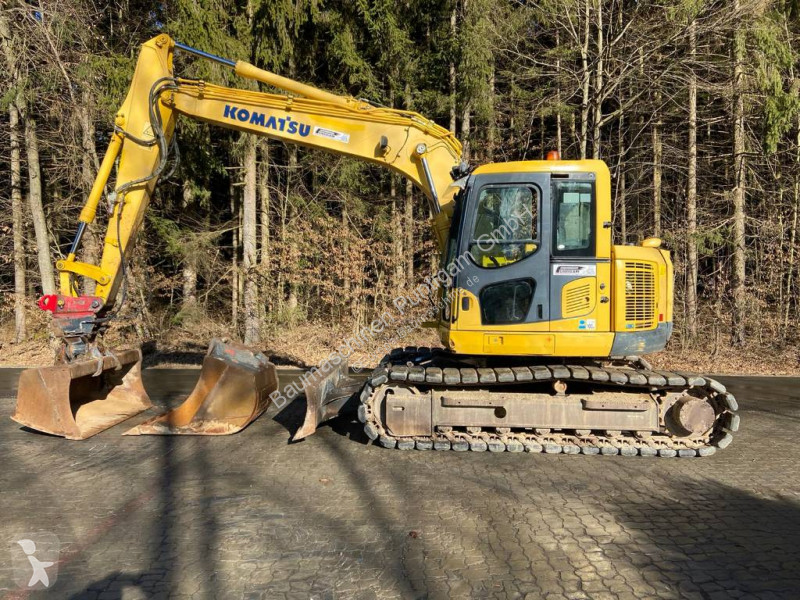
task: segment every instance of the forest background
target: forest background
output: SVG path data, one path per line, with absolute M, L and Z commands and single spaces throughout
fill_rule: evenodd
M 66 252 L 133 71 L 139 44 L 162 32 L 202 50 L 252 63 L 321 88 L 420 113 L 457 133 L 470 163 L 540 159 L 553 148 L 567 158 L 601 158 L 611 167 L 615 243 L 637 243 L 650 236 L 661 237 L 675 260 L 675 335 L 656 363 L 714 372 L 799 373 L 800 254 L 800 5 L 789 0 L 300 0 L 42 1 L 2 0 L 0 18 L 0 343 L 4 364 L 46 364 L 52 360 L 46 316 L 34 306 L 38 295 L 55 291 L 53 263 Z M 129 297 L 108 338 L 144 344 L 162 362 L 196 361 L 211 335 L 246 340 L 292 362 L 313 364 L 385 310 L 399 291 L 411 290 L 438 267 L 423 196 L 403 180 L 368 164 L 184 120 L 178 126 L 179 166 L 158 186 L 128 271 Z M 248 86 L 220 65 L 182 54 L 176 58 L 176 73 L 238 87 Z M 84 259 L 96 260 L 101 247 L 105 214 L 84 240 Z M 397 344 L 436 344 L 433 331 L 414 330 Z M 364 360 L 377 360 L 376 348 L 365 348 Z

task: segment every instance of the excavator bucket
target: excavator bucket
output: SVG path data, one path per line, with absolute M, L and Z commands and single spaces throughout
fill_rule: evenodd
M 108 356 L 48 367 L 26 369 L 20 376 L 15 414 L 11 417 L 15 421 L 32 429 L 74 440 L 86 439 L 127 419 L 151 407 L 151 403 L 142 383 L 141 372 L 141 352 L 137 349 L 128 349 Z
M 320 376 L 318 371 L 308 378 L 304 386 L 307 405 L 305 418 L 303 424 L 293 437 L 292 441 L 297 441 L 314 433 L 319 425 L 324 422 L 349 411 L 353 406 L 353 402 L 347 402 L 358 394 L 363 386 L 364 381 L 348 376 L 348 365 L 343 362 L 326 376 Z
M 123 435 L 225 435 L 239 432 L 266 410 L 270 401 L 270 394 L 277 390 L 277 373 L 273 364 L 269 362 L 265 355 L 240 344 L 224 342 L 215 338 L 211 343 L 203 364 L 199 380 L 189 396 L 178 408 L 146 421 L 128 431 Z

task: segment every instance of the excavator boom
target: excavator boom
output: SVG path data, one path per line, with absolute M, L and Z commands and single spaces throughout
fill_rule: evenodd
M 102 347 L 101 336 L 120 308 L 124 296 L 127 258 L 143 223 L 153 189 L 166 168 L 176 122 L 179 116 L 322 150 L 379 165 L 405 177 L 418 186 L 429 201 L 437 240 L 444 245 L 456 187 L 450 184 L 465 168 L 460 162 L 461 146 L 450 131 L 413 112 L 375 106 L 362 100 L 336 95 L 260 69 L 244 61 L 235 62 L 179 44 L 162 34 L 142 46 L 129 91 L 116 117 L 111 140 L 91 191 L 80 215 L 77 231 L 67 256 L 56 264 L 60 280 L 60 294 L 42 298 L 39 307 L 52 313 L 53 330 L 63 340 L 57 366 L 30 370 L 22 375 L 14 419 L 29 427 L 74 439 L 85 439 L 148 408 L 150 404 L 140 380 L 141 354 L 135 349 L 110 353 Z M 258 352 L 217 340 L 211 343 L 197 387 L 183 406 L 134 430 L 130 433 L 231 433 L 242 429 L 266 409 L 268 396 L 278 386 L 273 366 Z M 241 76 L 287 93 L 268 93 L 218 86 L 204 81 L 176 78 L 172 72 L 175 48 L 226 64 Z M 109 217 L 100 264 L 96 266 L 76 259 L 85 230 L 94 221 L 116 164 L 116 177 L 107 198 Z M 93 296 L 81 295 L 76 284 L 80 276 L 95 281 Z

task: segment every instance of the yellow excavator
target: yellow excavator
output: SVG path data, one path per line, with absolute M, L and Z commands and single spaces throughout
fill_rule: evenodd
M 295 440 L 313 433 L 320 423 L 346 412 L 357 415 L 370 439 L 389 448 L 703 457 L 727 446 L 739 425 L 736 399 L 718 382 L 708 377 L 653 369 L 640 355 L 664 349 L 673 329 L 673 266 L 659 239 L 647 239 L 639 246 L 612 245 L 610 173 L 599 160 L 568 161 L 551 152 L 547 160 L 488 164 L 471 169 L 461 161 L 462 146 L 450 131 L 414 112 L 392 109 L 317 89 L 239 61 L 235 62 L 197 50 L 161 35 L 142 45 L 130 90 L 116 117 L 112 138 L 84 207 L 69 254 L 57 263 L 61 293 L 40 300 L 62 342 L 56 366 L 26 370 L 21 376 L 14 420 L 30 428 L 73 439 L 85 439 L 151 407 L 141 380 L 141 354 L 139 349 L 108 351 L 101 339 L 124 296 L 127 261 L 157 180 L 166 167 L 176 121 L 180 116 L 351 157 L 382 166 L 411 180 L 427 198 L 442 259 L 440 271 L 428 280 L 436 284 L 435 320 L 443 348 L 399 348 L 383 358 L 366 380 L 349 377 L 346 353 L 337 352 L 302 377 L 308 412 Z M 227 434 L 242 430 L 273 402 L 281 404 L 293 391 L 279 389 L 275 368 L 261 352 L 238 344 L 213 340 L 194 391 L 179 408 L 141 423 L 130 434 Z M 235 89 L 173 76 L 173 56 L 176 49 L 227 65 L 239 76 L 282 90 L 277 94 Z M 76 260 L 84 231 L 93 221 L 116 164 L 116 177 L 107 198 L 110 216 L 99 266 Z M 94 296 L 79 294 L 77 277 L 96 281 Z M 399 289 L 395 305 L 401 313 L 411 300 Z M 386 318 L 372 323 L 372 331 L 393 326 Z

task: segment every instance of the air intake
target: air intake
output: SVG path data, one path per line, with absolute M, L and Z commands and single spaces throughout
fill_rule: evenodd
M 582 283 L 578 283 L 573 287 L 565 286 L 563 294 L 563 299 L 562 303 L 563 309 L 563 318 L 568 318 L 582 316 L 588 313 L 593 308 L 594 302 L 594 291 L 593 284 L 595 283 L 594 279 L 585 279 Z
M 657 325 L 657 294 L 655 278 L 656 271 L 654 263 L 634 261 L 625 261 L 625 330 L 635 330 L 652 329 Z

